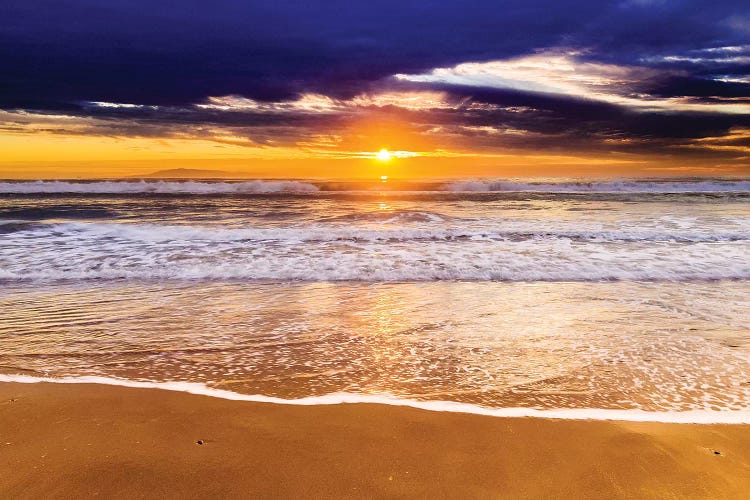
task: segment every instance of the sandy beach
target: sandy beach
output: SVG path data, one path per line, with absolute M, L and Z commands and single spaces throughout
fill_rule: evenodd
M 439 498 L 745 498 L 750 485 L 750 425 L 698 425 L 499 418 L 436 412 L 381 405 L 290 406 L 232 401 L 167 391 L 88 385 L 28 384 L 1 383 L 0 392 L 0 498 L 217 498 L 281 497 L 312 498 L 387 498 L 404 497 Z

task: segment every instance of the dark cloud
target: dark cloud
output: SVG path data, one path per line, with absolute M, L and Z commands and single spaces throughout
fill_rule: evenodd
M 715 80 L 690 76 L 673 76 L 649 85 L 644 85 L 643 91 L 651 95 L 659 97 L 689 97 L 708 98 L 717 97 L 750 99 L 750 83 Z
M 209 126 L 226 127 L 256 142 L 264 142 L 272 131 L 289 139 L 321 131 L 338 131 L 357 118 L 346 112 L 320 113 L 247 110 L 226 111 L 195 107 L 211 96 L 239 95 L 262 102 L 289 101 L 305 93 L 318 93 L 337 99 L 349 99 L 364 92 L 391 90 L 429 90 L 446 92 L 453 102 L 472 102 L 478 106 L 398 113 L 419 130 L 441 125 L 481 146 L 612 148 L 616 150 L 671 150 L 699 138 L 724 136 L 739 127 L 750 127 L 749 115 L 709 110 L 705 112 L 637 110 L 585 96 L 545 94 L 531 91 L 392 81 L 393 74 L 417 74 L 470 61 L 479 62 L 526 56 L 544 48 L 575 49 L 578 61 L 650 68 L 656 73 L 610 90 L 613 94 L 648 99 L 686 98 L 695 103 L 750 102 L 750 84 L 741 80 L 750 73 L 750 34 L 744 22 L 745 1 L 527 1 L 384 1 L 358 2 L 334 0 L 323 2 L 280 0 L 269 2 L 231 0 L 166 2 L 138 0 L 93 1 L 5 0 L 0 7 L 0 109 L 74 115 L 93 122 L 77 130 L 115 135 L 161 136 L 188 131 L 200 137 Z M 92 101 L 141 104 L 139 108 L 109 108 L 85 104 Z M 488 134 L 489 128 L 523 131 L 510 134 Z
M 156 104 L 190 103 L 210 95 L 240 94 L 259 99 L 282 99 L 307 90 L 342 96 L 354 93 L 369 82 L 397 73 L 411 73 L 467 61 L 498 59 L 526 54 L 535 49 L 562 45 L 586 48 L 592 58 L 619 63 L 632 62 L 646 56 L 740 43 L 748 34 L 731 29 L 725 20 L 743 10 L 743 2 L 669 2 L 654 5 L 645 2 L 557 1 L 383 1 L 361 2 L 341 1 L 313 2 L 291 1 L 258 2 L 237 0 L 165 2 L 137 0 L 99 2 L 88 0 L 74 0 L 70 2 L 6 0 L 0 8 L 0 59 L 3 63 L 2 99 L 6 106 L 40 99 L 48 101 L 102 100 Z

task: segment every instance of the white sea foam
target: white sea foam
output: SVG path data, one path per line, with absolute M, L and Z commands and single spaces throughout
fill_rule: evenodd
M 628 280 L 666 281 L 750 279 L 750 224 L 746 204 L 733 199 L 706 200 L 681 197 L 642 202 L 604 200 L 559 200 L 523 201 L 431 198 L 384 203 L 372 200 L 259 197 L 231 197 L 208 201 L 187 196 L 147 204 L 137 195 L 114 200 L 82 197 L 72 200 L 0 199 L 0 280 L 140 279 L 221 279 L 291 281 L 578 281 Z M 231 186 L 257 184 L 196 182 L 184 185 Z M 139 186 L 159 183 L 118 183 Z M 85 187 L 100 183 L 78 183 Z
M 750 192 L 750 181 L 744 180 L 671 181 L 648 181 L 644 180 L 622 181 L 587 182 L 524 182 L 502 181 L 474 181 L 470 180 L 452 183 L 445 186 L 446 191 L 461 192 L 534 192 L 557 193 L 700 193 L 723 192 Z
M 230 279 L 328 281 L 422 281 L 441 280 L 548 281 L 643 280 L 677 281 L 750 278 L 750 240 L 740 232 L 714 233 L 679 229 L 670 231 L 618 230 L 565 231 L 531 227 L 527 224 L 508 224 L 507 231 L 480 231 L 451 227 L 413 227 L 379 228 L 315 225 L 296 227 L 209 227 L 147 224 L 71 223 L 25 225 L 5 234 L 0 242 L 0 279 Z
M 27 383 L 92 384 L 147 389 L 159 389 L 237 401 L 306 406 L 349 404 L 376 404 L 407 407 L 438 412 L 461 413 L 510 418 L 527 417 L 573 420 L 608 420 L 669 423 L 722 424 L 750 424 L 750 410 L 712 411 L 708 410 L 670 411 L 659 412 L 628 409 L 563 408 L 557 409 L 544 409 L 517 407 L 509 408 L 494 408 L 465 403 L 446 401 L 424 401 L 400 398 L 387 394 L 367 394 L 337 393 L 293 399 L 287 399 L 263 395 L 253 395 L 212 388 L 202 383 L 173 381 L 164 382 L 135 381 L 124 379 L 96 376 L 67 377 L 63 378 L 35 377 L 24 375 L 0 375 L 0 382 Z
M 309 183 L 294 181 L 256 181 L 231 182 L 171 181 L 107 181 L 87 182 L 53 181 L 0 182 L 0 193 L 13 194 L 48 194 L 61 193 L 84 194 L 137 194 L 142 193 L 165 194 L 209 194 L 276 193 L 313 193 L 318 191 L 318 187 Z
M 33 181 L 10 181 L 0 182 L 0 194 L 51 194 L 60 193 L 83 194 L 227 194 L 301 193 L 315 193 L 322 190 L 312 182 L 286 180 L 216 181 L 182 180 L 132 180 L 76 181 L 37 180 Z M 440 191 L 457 193 L 500 192 L 582 193 L 750 193 L 750 180 L 626 180 L 593 182 L 559 181 L 544 182 L 504 180 L 464 180 L 446 184 L 430 183 L 414 184 L 417 191 L 411 190 L 402 192 L 411 194 Z M 372 190 L 353 184 L 340 184 L 323 186 L 325 190 L 353 193 L 372 194 Z M 378 186 L 387 192 L 386 187 Z
M 420 226 L 390 225 L 408 217 L 402 214 L 390 218 L 384 217 L 382 223 L 388 225 L 379 227 L 365 226 L 315 224 L 275 227 L 241 227 L 143 224 L 62 222 L 58 223 L 25 223 L 17 221 L 0 222 L 0 229 L 7 225 L 16 233 L 24 232 L 41 237 L 53 237 L 57 239 L 67 236 L 92 239 L 111 238 L 143 242 L 207 241 L 222 242 L 256 241 L 303 242 L 368 241 L 374 242 L 445 241 L 465 239 L 474 240 L 514 241 L 533 240 L 567 240 L 605 242 L 682 242 L 686 243 L 750 241 L 750 234 L 744 231 L 722 231 L 694 229 L 619 229 L 593 224 L 589 227 L 577 230 L 560 225 L 546 224 L 539 221 L 501 221 L 501 228 L 473 229 L 455 225 Z M 584 222 L 577 222 L 566 226 L 584 226 Z M 431 215 L 435 222 L 440 221 L 437 215 Z

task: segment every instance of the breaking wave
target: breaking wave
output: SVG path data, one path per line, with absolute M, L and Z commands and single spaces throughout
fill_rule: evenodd
M 295 227 L 206 227 L 169 225 L 66 222 L 54 224 L 36 223 L 25 224 L 11 223 L 0 242 L 0 279 L 21 280 L 116 279 L 216 279 L 318 281 L 429 281 L 452 280 L 489 281 L 592 281 L 625 280 L 676 281 L 750 278 L 750 236 L 741 232 L 700 232 L 652 230 L 588 231 L 534 230 L 479 231 L 459 228 L 398 227 L 390 229 L 322 225 Z
M 501 181 L 463 181 L 447 184 L 444 189 L 453 192 L 531 192 L 554 193 L 698 193 L 745 192 L 750 191 L 750 180 L 704 180 L 698 181 L 652 180 L 632 180 L 630 181 L 579 182 L 523 182 Z
M 376 222 L 389 224 L 394 223 L 402 223 L 423 222 L 427 223 L 434 222 L 443 222 L 452 218 L 436 212 L 401 210 L 394 210 L 392 211 L 381 211 L 363 212 L 323 218 L 321 220 L 327 222 Z
M 675 243 L 739 242 L 750 241 L 750 233 L 742 231 L 719 232 L 674 230 L 563 230 L 532 226 L 540 224 L 516 224 L 517 229 L 497 230 L 477 230 L 455 227 L 392 227 L 378 228 L 322 224 L 298 226 L 274 227 L 230 227 L 120 223 L 40 222 L 10 222 L 0 222 L 0 234 L 28 232 L 30 236 L 41 238 L 54 238 L 59 244 L 64 237 L 75 238 L 78 243 L 97 240 L 147 243 L 208 242 L 223 243 L 251 242 L 308 243 L 344 242 L 387 242 L 394 243 L 455 241 L 518 242 L 533 240 L 569 240 L 574 242 Z M 393 214 L 379 214 L 371 219 L 367 216 L 335 217 L 330 219 L 339 222 L 358 220 L 386 222 L 421 221 L 440 221 L 442 217 L 435 213 L 405 212 Z
M 391 184 L 364 182 L 311 182 L 287 180 L 211 181 L 185 180 L 132 180 L 76 181 L 40 180 L 32 181 L 0 181 L 0 194 L 192 194 L 201 195 L 224 194 L 310 194 L 322 192 L 330 193 L 371 194 L 375 191 L 384 191 L 414 193 L 556 193 L 564 194 L 629 193 L 639 194 L 658 193 L 750 193 L 750 180 L 702 179 L 635 179 L 611 181 L 572 181 L 474 180 L 465 180 L 448 183 L 407 181 Z

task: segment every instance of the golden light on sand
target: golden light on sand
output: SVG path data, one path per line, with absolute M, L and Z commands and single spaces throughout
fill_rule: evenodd
M 392 154 L 386 149 L 384 148 L 379 150 L 376 154 L 376 158 L 380 161 L 385 162 L 390 161 L 392 157 Z

